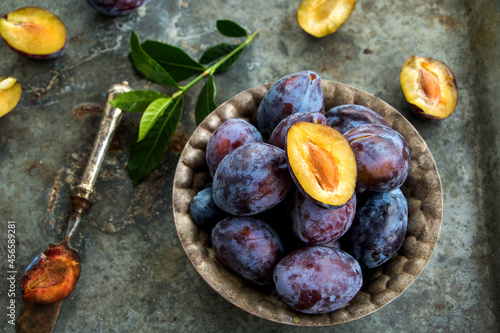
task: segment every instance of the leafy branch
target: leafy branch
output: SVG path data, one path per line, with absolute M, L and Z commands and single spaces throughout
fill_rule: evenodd
M 125 111 L 142 113 L 138 130 L 131 145 L 128 166 L 128 170 L 134 187 L 138 185 L 147 174 L 155 169 L 161 162 L 163 156 L 180 121 L 183 108 L 183 98 L 187 91 L 200 81 L 206 79 L 197 100 L 195 110 L 195 118 L 197 126 L 211 112 L 216 108 L 215 100 L 216 90 L 214 75 L 228 70 L 237 62 L 245 48 L 250 45 L 259 32 L 258 30 L 249 35 L 244 28 L 229 20 L 218 20 L 216 24 L 217 30 L 226 37 L 238 38 L 245 37 L 244 41 L 238 44 L 221 43 L 208 48 L 197 62 L 184 51 L 177 47 L 161 42 L 148 40 L 141 44 L 137 35 L 132 31 L 130 39 L 131 51 L 130 55 L 133 65 L 140 74 L 152 81 L 159 84 L 175 88 L 175 92 L 170 95 L 166 95 L 152 90 L 136 90 L 123 93 L 109 103 Z M 195 76 L 186 85 L 179 85 L 179 82 Z

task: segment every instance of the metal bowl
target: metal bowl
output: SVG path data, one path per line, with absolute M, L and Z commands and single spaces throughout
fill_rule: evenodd
M 210 236 L 195 225 L 189 211 L 189 205 L 194 196 L 202 189 L 211 182 L 205 157 L 205 153 L 208 140 L 217 127 L 230 118 L 243 118 L 255 124 L 258 106 L 272 84 L 261 85 L 241 92 L 221 105 L 208 116 L 193 133 L 182 152 L 176 169 L 173 188 L 173 204 L 174 218 L 179 238 L 186 253 L 195 268 L 210 286 L 223 297 L 238 307 L 261 318 L 285 324 L 303 326 L 327 326 L 354 320 L 374 312 L 386 305 L 403 293 L 417 278 L 429 260 L 439 237 L 442 219 L 443 201 L 441 182 L 435 162 L 425 142 L 416 130 L 399 112 L 383 101 L 368 93 L 341 83 L 326 80 L 322 80 L 326 110 L 338 105 L 347 104 L 358 104 L 368 107 L 382 115 L 392 127 L 403 135 L 408 143 L 411 156 L 411 165 L 409 175 L 401 189 L 408 200 L 409 216 L 407 232 L 404 243 L 396 255 L 381 266 L 364 272 L 364 282 L 361 291 L 347 304 L 342 308 L 330 313 L 319 315 L 309 315 L 295 311 L 281 300 L 275 291 L 264 291 L 255 287 L 222 265 L 215 256 L 210 240 Z

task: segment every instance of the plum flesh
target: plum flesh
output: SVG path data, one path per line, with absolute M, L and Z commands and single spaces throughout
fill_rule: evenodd
M 21 97 L 22 93 L 22 88 L 20 84 L 17 79 L 11 77 L 5 78 L 7 77 L 0 77 L 0 117 L 5 115 L 14 109 L 17 105 Z
M 333 0 L 329 1 L 319 0 L 302 0 L 302 1 L 297 12 L 297 19 L 299 24 L 304 31 L 315 37 L 320 38 L 333 33 L 339 29 L 350 16 L 356 5 L 356 0 Z
M 68 296 L 73 290 L 76 285 L 80 275 L 80 259 L 76 251 L 63 245 L 58 245 L 48 249 L 35 258 L 32 263 L 28 266 L 21 282 L 22 299 L 27 302 L 32 302 L 48 304 L 55 302 Z
M 336 208 L 342 206 L 352 197 L 356 184 L 356 177 L 357 173 L 355 156 L 348 142 L 341 133 L 326 125 L 307 122 L 298 122 L 291 126 L 287 133 L 286 150 L 290 173 L 297 186 L 305 196 L 310 196 L 317 204 L 327 208 Z

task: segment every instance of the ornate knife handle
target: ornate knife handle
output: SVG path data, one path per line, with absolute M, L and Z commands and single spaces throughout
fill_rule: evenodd
M 69 218 L 65 236 L 65 240 L 69 243 L 69 240 L 80 223 L 82 215 L 86 209 L 92 205 L 90 197 L 94 190 L 94 186 L 99 172 L 104 160 L 110 144 L 122 117 L 123 111 L 110 105 L 109 102 L 116 98 L 120 94 L 131 90 L 127 82 L 113 85 L 108 91 L 108 97 L 105 109 L 102 115 L 99 129 L 86 167 L 84 171 L 80 182 L 76 188 L 75 195 L 72 196 L 73 210 L 71 217 Z

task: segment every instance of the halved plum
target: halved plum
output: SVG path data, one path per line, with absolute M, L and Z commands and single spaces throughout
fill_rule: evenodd
M 68 40 L 66 27 L 60 18 L 51 12 L 45 9 L 37 7 L 24 7 L 13 11 L 0 19 L 0 34 L 7 45 L 19 54 L 36 59 L 49 59 L 58 57 L 63 53 L 67 45 Z
M 298 23 L 304 31 L 318 38 L 331 34 L 340 28 L 349 17 L 354 9 L 357 0 L 335 0 L 331 1 L 319 0 L 303 0 L 300 5 L 297 14 Z
M 81 266 L 80 259 L 76 250 L 61 245 L 57 245 L 46 250 L 34 259 L 32 263 L 28 266 L 24 275 L 21 280 L 21 285 L 22 299 L 27 302 L 32 302 L 48 304 L 55 302 L 68 296 L 73 290 L 76 285 L 80 275 Z
M 337 208 L 348 202 L 354 194 L 356 183 L 357 169 L 355 156 L 348 142 L 341 133 L 327 125 L 307 122 L 298 122 L 289 128 L 286 143 L 286 151 L 290 173 L 296 184 L 303 194 L 312 198 L 316 204 L 328 208 Z
M 436 120 L 441 120 L 450 116 L 454 111 L 456 107 L 458 99 L 457 87 L 455 78 L 449 67 L 441 61 L 427 57 L 411 56 L 404 64 L 400 76 L 400 81 L 403 93 L 413 112 L 418 116 L 425 119 Z
M 1 117 L 8 113 L 15 108 L 19 101 L 22 93 L 22 88 L 19 82 L 15 78 L 9 77 L 0 77 L 0 117 Z

